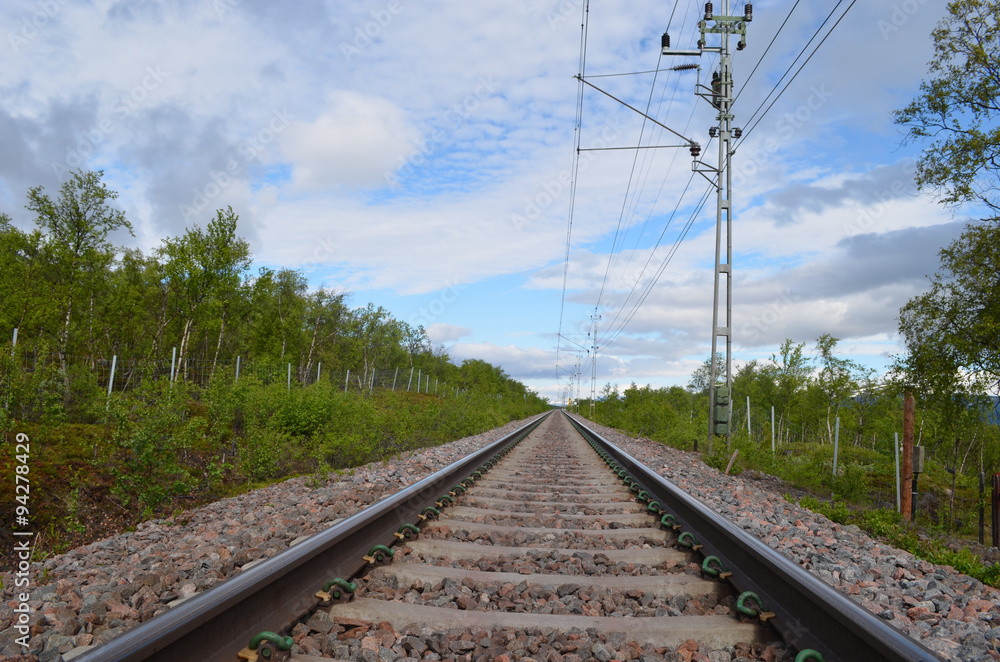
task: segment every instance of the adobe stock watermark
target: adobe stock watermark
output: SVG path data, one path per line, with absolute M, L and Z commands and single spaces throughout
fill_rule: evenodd
M 777 298 L 762 310 L 752 319 L 744 324 L 741 329 L 743 336 L 739 341 L 754 342 L 760 339 L 761 335 L 769 329 L 785 315 L 797 301 L 797 297 L 787 289 L 778 293 Z
M 911 17 L 918 13 L 922 6 L 927 4 L 929 0 L 903 0 L 892 5 L 892 10 L 887 19 L 878 19 L 877 26 L 885 42 L 888 42 L 892 34 L 900 31 L 902 27 L 908 23 Z
M 409 319 L 409 324 L 414 327 L 422 326 L 425 328 L 436 321 L 447 310 L 448 306 L 456 301 L 460 297 L 464 290 L 456 278 L 452 278 L 446 285 L 441 293 L 428 304 L 419 308 Z
M 266 125 L 254 134 L 240 141 L 236 149 L 238 158 L 231 155 L 223 169 L 210 171 L 207 181 L 201 186 L 192 188 L 193 196 L 189 204 L 179 204 L 179 210 L 186 221 L 210 207 L 211 201 L 220 196 L 236 179 L 243 171 L 244 166 L 254 160 L 275 141 L 278 135 L 286 129 L 292 118 L 286 106 L 280 110 L 274 110 Z
M 510 215 L 510 221 L 516 231 L 520 233 L 540 220 L 546 210 L 550 207 L 571 188 L 573 174 L 572 169 L 567 168 L 554 177 L 543 183 L 537 193 L 524 199 L 525 203 L 523 209 Z M 600 136 L 587 146 L 587 149 L 602 149 L 610 146 L 613 141 L 621 137 L 624 127 L 609 120 L 602 129 Z M 582 151 L 579 156 L 579 163 L 578 172 L 582 173 L 598 159 L 598 152 Z
M 17 31 L 8 31 L 8 40 L 14 52 L 17 53 L 46 28 L 65 6 L 69 4 L 69 0 L 38 0 L 35 4 L 37 10 L 22 16 L 18 23 Z
M 402 179 L 412 175 L 416 168 L 424 165 L 429 157 L 445 142 L 450 134 L 463 126 L 466 122 L 479 108 L 483 102 L 495 95 L 501 84 L 491 75 L 478 77 L 478 83 L 471 94 L 467 95 L 463 100 L 452 105 L 442 116 L 445 127 L 436 129 L 430 136 L 418 144 L 416 150 L 405 157 L 399 156 L 399 164 L 394 171 L 385 171 L 384 178 L 392 188 L 400 188 Z
M 571 19 L 577 18 L 581 15 L 583 0 L 561 0 L 555 8 L 544 11 L 544 17 L 548 24 L 550 29 L 554 30 L 560 25 Z
M 341 52 L 347 62 L 351 62 L 353 58 L 359 55 L 380 37 L 385 29 L 389 27 L 404 8 L 404 2 L 400 0 L 390 0 L 384 9 L 370 11 L 371 20 L 368 20 L 354 26 L 353 39 L 351 43 L 343 42 L 339 44 Z
M 121 95 L 111 108 L 113 115 L 100 118 L 94 126 L 82 134 L 75 144 L 67 145 L 64 161 L 52 161 L 51 166 L 57 177 L 61 177 L 73 170 L 82 166 L 87 158 L 96 152 L 100 145 L 104 143 L 117 128 L 116 119 L 122 121 L 139 108 L 170 74 L 159 64 L 145 67 L 142 77 L 137 84 Z
M 858 210 L 854 223 L 844 224 L 843 229 L 846 238 L 851 239 L 860 234 L 868 233 L 887 212 L 895 200 L 905 195 L 908 190 L 910 179 L 898 178 L 892 181 L 889 186 L 874 193 L 875 202 Z M 906 166 L 915 166 L 913 158 L 907 158 L 901 162 Z
M 735 160 L 734 186 L 743 185 L 750 178 L 756 175 L 759 169 L 767 164 L 771 159 L 796 133 L 813 119 L 816 112 L 824 107 L 834 93 L 828 90 L 825 84 L 810 86 L 810 93 L 805 102 L 801 104 L 793 111 L 782 115 L 774 131 L 754 152 L 743 158 Z
M 213 0 L 213 8 L 217 16 L 223 18 L 232 13 L 239 7 L 242 5 L 244 0 Z
M 340 247 L 332 235 L 327 235 L 325 238 L 321 239 L 314 245 L 311 258 L 301 265 L 300 270 L 303 274 L 307 275 L 313 273 L 320 265 L 328 263 L 337 252 Z

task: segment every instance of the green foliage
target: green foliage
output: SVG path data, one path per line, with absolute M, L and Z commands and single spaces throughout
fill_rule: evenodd
M 895 112 L 894 121 L 907 129 L 909 138 L 918 141 L 933 140 L 917 164 L 917 182 L 920 187 L 934 189 L 945 204 L 980 203 L 989 208 L 995 220 L 1000 203 L 997 198 L 999 165 L 997 159 L 997 148 L 1000 143 L 1000 125 L 996 122 L 1000 111 L 1000 72 L 995 64 L 1000 60 L 1000 26 L 996 19 L 1000 12 L 1000 0 L 954 0 L 948 3 L 946 15 L 932 33 L 935 50 L 930 66 L 930 78 L 921 83 L 920 95 L 904 108 Z
M 184 421 L 184 413 L 174 399 L 185 397 L 183 385 L 179 385 L 175 393 L 167 380 L 148 381 L 135 391 L 124 394 L 112 394 L 107 403 L 107 416 L 110 429 L 110 454 L 114 462 L 112 472 L 115 478 L 114 492 L 127 506 L 133 499 L 144 512 L 152 512 L 174 492 L 186 490 L 185 473 L 181 468 L 175 433 Z
M 909 353 L 901 367 L 909 378 L 927 396 L 943 401 L 977 386 L 977 378 L 994 385 L 1000 380 L 1000 353 L 994 340 L 1000 332 L 1000 290 L 996 285 L 996 274 L 1000 266 L 1000 225 L 969 225 L 959 239 L 941 251 L 941 269 L 932 277 L 930 290 L 909 301 L 900 311 L 900 331 L 904 336 Z

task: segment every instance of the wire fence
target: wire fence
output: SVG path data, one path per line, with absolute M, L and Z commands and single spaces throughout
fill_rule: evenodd
M 828 427 L 824 422 L 810 426 L 797 425 L 773 416 L 771 407 L 750 407 L 745 402 L 734 405 L 731 419 L 733 438 L 748 440 L 759 457 L 771 453 L 774 466 L 780 465 L 780 472 L 790 476 L 813 477 L 809 483 L 815 491 L 834 500 L 865 504 L 868 508 L 900 510 L 902 483 L 900 479 L 901 432 L 858 434 L 843 421 L 833 416 Z M 979 510 L 989 506 L 985 475 L 975 473 L 955 474 L 953 470 L 927 465 L 925 470 L 940 472 L 934 481 L 917 482 L 915 504 L 916 518 L 938 526 L 950 521 L 953 530 L 974 534 L 979 528 Z
M 106 399 L 113 393 L 131 392 L 152 380 L 169 380 L 194 386 L 202 390 L 218 385 L 226 387 L 250 381 L 269 387 L 281 385 L 290 390 L 323 383 L 336 391 L 372 396 L 376 391 L 403 391 L 439 397 L 473 396 L 500 399 L 504 398 L 505 393 L 490 393 L 447 382 L 440 374 L 414 366 L 383 368 L 329 370 L 321 362 L 306 366 L 262 360 L 248 360 L 241 356 L 231 360 L 175 359 L 142 360 L 72 355 L 60 359 L 57 354 L 17 348 L 19 351 L 0 354 L 0 404 L 5 418 L 39 422 L 58 410 L 63 421 L 90 422 L 98 409 L 104 411 Z M 520 394 L 527 401 L 527 392 Z M 507 397 L 519 396 L 508 392 Z

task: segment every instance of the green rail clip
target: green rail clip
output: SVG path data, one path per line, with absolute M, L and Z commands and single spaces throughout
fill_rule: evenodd
M 345 580 L 341 578 L 336 578 L 329 581 L 324 585 L 322 590 L 314 595 L 325 603 L 332 602 L 345 602 L 356 589 L 356 584 Z
M 678 544 L 683 547 L 696 551 L 704 547 L 696 539 L 691 532 L 682 532 L 678 538 Z
M 389 547 L 380 544 L 371 548 L 368 555 L 364 556 L 363 559 L 370 565 L 382 565 L 390 562 L 394 553 Z
M 720 560 L 715 556 L 707 556 L 704 560 L 702 566 L 702 570 L 705 574 L 725 580 L 734 574 L 723 566 Z
M 250 642 L 249 646 L 238 653 L 239 658 L 253 662 L 264 660 L 268 662 L 279 662 L 283 660 L 287 660 L 294 642 L 291 636 L 283 637 L 269 631 L 263 631 L 255 636 Z
M 675 530 L 682 528 L 682 525 L 678 522 L 673 514 L 668 513 L 662 515 L 660 522 L 661 526 L 669 527 Z
M 436 508 L 429 506 L 424 508 L 420 514 L 418 515 L 418 519 L 422 522 L 435 519 L 440 516 L 440 511 Z
M 759 617 L 762 622 L 766 622 L 775 616 L 774 612 L 767 609 L 757 595 L 751 591 L 747 591 L 738 596 L 736 608 L 739 613 L 749 617 Z M 752 601 L 755 606 L 747 606 L 747 601 Z
M 656 500 L 652 500 L 648 503 L 647 510 L 655 514 L 658 515 L 664 510 L 660 504 Z
M 647 502 L 649 499 L 649 493 L 644 490 L 640 490 L 637 495 L 637 500 L 643 503 Z
M 795 659 L 795 662 L 825 662 L 825 660 L 821 653 L 812 649 L 804 649 L 798 653 Z
M 420 532 L 420 528 L 410 523 L 406 523 L 401 526 L 396 533 L 393 534 L 399 541 L 406 540 L 416 537 Z
M 454 498 L 450 495 L 446 494 L 441 496 L 434 504 L 439 508 L 443 508 L 447 504 L 449 505 L 454 504 Z

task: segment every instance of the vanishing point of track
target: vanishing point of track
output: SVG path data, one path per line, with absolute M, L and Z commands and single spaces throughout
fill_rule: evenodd
M 328 620 L 340 630 L 387 622 L 395 631 L 532 631 L 607 635 L 653 656 L 693 641 L 714 650 L 784 640 L 803 661 L 931 661 L 939 658 L 706 507 L 586 427 L 558 412 L 531 424 L 138 627 L 115 640 L 76 659 L 80 662 L 143 660 L 328 660 L 291 654 L 288 630 L 306 618 Z M 456 650 L 486 660 L 507 652 L 498 640 L 490 650 L 465 641 Z

